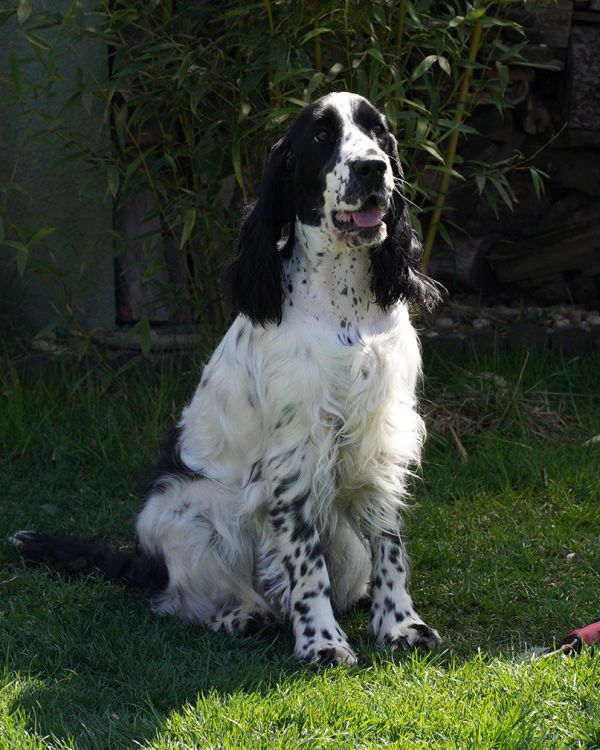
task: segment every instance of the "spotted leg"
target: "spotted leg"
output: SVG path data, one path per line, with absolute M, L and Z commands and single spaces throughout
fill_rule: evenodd
M 441 641 L 437 631 L 425 624 L 415 610 L 408 591 L 409 563 L 401 537 L 396 533 L 384 533 L 372 539 L 372 571 L 371 588 L 372 596 L 370 632 L 377 645 L 382 647 L 411 649 L 417 647 L 429 649 L 438 645 Z
M 280 600 L 283 607 L 289 613 L 295 636 L 295 652 L 300 661 L 312 664 L 332 665 L 356 663 L 356 656 L 334 616 L 330 599 L 330 581 L 319 536 L 313 520 L 314 514 L 309 472 L 305 471 L 305 462 L 302 448 L 272 456 L 267 466 L 272 476 L 269 483 L 272 488 L 268 511 L 269 524 L 276 551 L 277 568 L 284 571 L 285 579 Z

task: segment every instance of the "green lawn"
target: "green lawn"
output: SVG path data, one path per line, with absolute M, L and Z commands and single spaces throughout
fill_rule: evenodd
M 198 369 L 164 372 L 162 378 L 130 370 L 118 384 L 103 376 L 81 376 L 70 370 L 51 380 L 20 382 L 14 374 L 4 374 L 0 391 L 0 646 L 5 667 L 0 682 L 0 749 L 31 748 L 297 748 L 541 748 L 600 748 L 600 656 L 588 653 L 574 659 L 520 660 L 517 655 L 528 646 L 543 645 L 600 615 L 600 442 L 584 447 L 584 441 L 600 433 L 600 356 L 568 361 L 537 355 L 488 356 L 451 361 L 435 359 L 427 363 L 424 389 L 431 432 L 413 509 L 408 517 L 409 547 L 414 563 L 412 594 L 423 617 L 443 635 L 445 648 L 431 655 L 377 652 L 364 635 L 368 616 L 357 612 L 342 622 L 360 655 L 359 667 L 318 672 L 299 667 L 293 658 L 291 634 L 284 632 L 273 642 L 219 635 L 152 615 L 143 596 L 97 580 L 66 580 L 43 568 L 23 564 L 6 538 L 20 527 L 130 538 L 138 502 L 136 490 L 163 430 L 176 415 L 198 379 Z

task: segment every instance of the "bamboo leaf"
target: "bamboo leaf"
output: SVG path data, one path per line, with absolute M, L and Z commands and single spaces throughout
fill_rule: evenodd
M 12 241 L 5 240 L 3 244 L 14 249 L 18 252 L 15 257 L 15 261 L 19 275 L 23 277 L 27 265 L 29 254 L 29 249 L 27 245 L 19 241 Z
M 26 269 L 29 257 L 28 248 L 23 245 L 23 247 L 17 250 L 16 261 L 17 270 L 21 278 L 24 276 Z
M 32 10 L 31 4 L 30 0 L 19 0 L 19 3 L 17 7 L 17 18 L 19 23 L 22 24 L 26 22 L 30 15 Z
M 436 61 L 438 56 L 436 55 L 429 55 L 423 59 L 415 69 L 412 74 L 411 78 L 413 81 L 416 80 L 426 73 Z
M 232 152 L 231 157 L 235 176 L 239 186 L 243 189 L 244 188 L 242 171 L 241 164 L 241 150 L 239 138 L 235 138 L 232 143 Z
M 438 161 L 442 163 L 445 161 L 442 156 L 439 152 L 434 146 L 427 143 L 419 143 L 419 147 L 427 152 L 431 155 Z
M 197 212 L 195 208 L 188 208 L 184 211 L 183 220 L 183 227 L 179 245 L 179 248 L 182 249 L 188 241 L 194 228 L 196 222 Z
M 500 217 L 499 216 L 498 206 L 496 196 L 493 188 L 487 180 L 484 189 L 484 193 L 489 204 L 496 218 Z
M 492 178 L 491 181 L 494 187 L 500 196 L 507 207 L 512 210 L 515 202 L 518 202 L 516 198 L 510 189 L 508 183 L 503 184 L 501 180 L 497 178 Z
M 43 239 L 58 230 L 54 227 L 44 227 L 37 230 L 28 241 L 28 245 L 30 248 L 37 244 Z
M 451 68 L 449 62 L 447 58 L 443 56 L 438 56 L 437 59 L 439 65 L 442 70 L 449 76 L 451 76 Z
M 45 51 L 51 50 L 51 45 L 41 36 L 32 32 L 26 32 L 24 35 L 27 40 L 32 47 Z
M 387 64 L 386 63 L 384 57 L 381 51 L 378 47 L 371 47 L 366 50 L 367 54 L 368 54 L 383 65 Z
M 325 75 L 321 72 L 316 72 L 312 77 L 306 89 L 307 94 L 309 98 L 313 95 L 314 91 L 320 86 L 325 79 Z
M 504 90 L 507 88 L 509 81 L 509 71 L 507 66 L 502 63 L 498 61 L 496 64 L 496 68 L 501 88 Z
M 115 198 L 118 192 L 119 186 L 119 172 L 117 166 L 112 164 L 107 167 L 107 177 L 108 189 L 113 198 Z
M 530 176 L 533 184 L 534 190 L 539 201 L 542 194 L 545 190 L 545 186 L 542 175 L 546 176 L 539 170 L 534 167 L 529 167 Z
M 0 28 L 5 25 L 10 18 L 15 14 L 15 8 L 9 8 L 7 9 L 0 10 Z
M 454 246 L 452 239 L 449 234 L 444 223 L 440 221 L 437 226 L 437 230 L 442 238 L 450 248 L 453 248 Z
M 301 38 L 299 42 L 300 47 L 304 45 L 312 39 L 323 34 L 332 33 L 332 29 L 325 27 L 320 27 L 310 31 Z

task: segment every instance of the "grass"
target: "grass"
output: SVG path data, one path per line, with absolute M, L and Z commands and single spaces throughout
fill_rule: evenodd
M 528 646 L 544 645 L 599 616 L 600 444 L 582 445 L 600 430 L 600 357 L 563 361 L 539 355 L 498 356 L 491 353 L 453 361 L 434 359 L 427 363 L 424 389 L 431 434 L 407 529 L 414 567 L 412 592 L 420 612 L 444 636 L 444 649 L 432 655 L 377 652 L 364 635 L 367 615 L 356 612 L 342 621 L 361 657 L 358 668 L 317 672 L 299 667 L 293 659 L 291 635 L 285 631 L 273 643 L 216 634 L 152 615 L 143 596 L 99 580 L 67 580 L 43 568 L 22 564 L 8 542 L 0 541 L 0 645 L 4 665 L 0 680 L 0 749 L 225 748 L 466 748 L 497 749 L 600 748 L 600 657 L 591 651 L 574 659 L 520 660 L 516 655 Z M 161 378 L 131 369 L 120 383 L 69 370 L 50 380 L 21 382 L 14 373 L 4 373 L 0 398 L 0 540 L 20 527 L 131 538 L 137 502 L 136 488 L 151 460 L 159 436 L 192 392 L 199 368 L 164 372 Z

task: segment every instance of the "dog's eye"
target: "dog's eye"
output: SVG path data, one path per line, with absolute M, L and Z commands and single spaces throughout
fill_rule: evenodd
M 376 123 L 372 128 L 372 132 L 378 137 L 382 136 L 385 132 L 385 126 L 381 123 Z
M 321 128 L 316 132 L 314 136 L 314 140 L 320 143 L 326 143 L 331 141 L 332 139 L 331 133 L 325 128 Z

